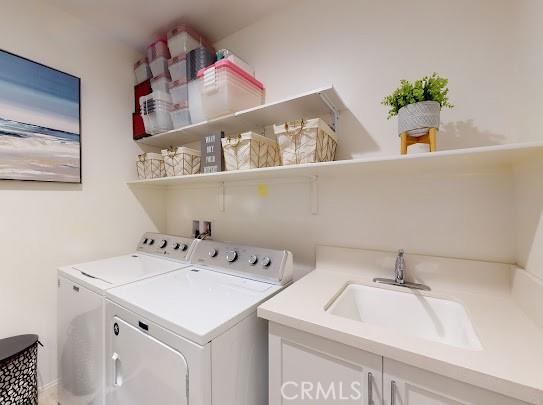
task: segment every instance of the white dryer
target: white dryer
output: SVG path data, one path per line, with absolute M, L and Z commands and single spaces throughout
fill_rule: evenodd
M 152 233 L 145 233 L 141 239 L 135 252 L 131 254 L 59 268 L 58 273 L 58 370 L 59 375 L 58 392 L 58 404 L 63 405 L 104 405 L 105 366 L 104 360 L 105 356 L 105 290 L 176 270 L 187 266 L 190 253 L 197 241 L 189 238 Z
M 106 328 L 106 405 L 266 405 L 268 400 L 267 322 L 256 316 L 256 309 L 259 304 L 278 292 L 292 280 L 292 254 L 287 251 L 257 248 L 205 240 L 196 245 L 191 255 L 192 266 L 136 283 L 111 289 L 106 292 Z

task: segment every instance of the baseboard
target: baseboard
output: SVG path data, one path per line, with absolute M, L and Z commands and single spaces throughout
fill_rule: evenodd
M 543 329 L 543 281 L 522 268 L 514 266 L 512 267 L 511 281 L 512 295 L 524 312 Z
M 51 393 L 56 393 L 57 388 L 58 384 L 58 380 L 55 380 L 38 388 L 39 394 L 40 395 L 47 395 Z

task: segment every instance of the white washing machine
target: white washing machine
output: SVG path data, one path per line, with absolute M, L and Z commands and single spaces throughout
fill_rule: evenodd
M 104 405 L 105 361 L 105 293 L 108 289 L 179 269 L 187 266 L 190 254 L 197 241 L 189 238 L 152 233 L 145 233 L 141 239 L 135 253 L 106 259 L 63 267 L 58 270 L 58 370 L 59 376 L 58 393 L 60 405 Z
M 194 246 L 191 256 L 192 266 L 136 283 L 111 289 L 106 292 L 106 328 L 106 405 L 266 405 L 268 400 L 268 371 L 267 322 L 256 317 L 256 307 L 281 289 L 292 280 L 292 257 L 291 252 L 243 246 L 205 240 Z

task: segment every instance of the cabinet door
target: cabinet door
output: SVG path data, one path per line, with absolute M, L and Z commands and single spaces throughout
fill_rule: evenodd
M 270 380 L 269 405 L 329 405 L 333 404 L 350 405 L 382 405 L 382 357 L 327 340 L 316 336 L 275 324 L 271 324 L 269 341 L 270 371 Z
M 468 384 L 385 358 L 383 362 L 383 387 L 384 405 L 528 405 L 527 403 L 486 390 Z

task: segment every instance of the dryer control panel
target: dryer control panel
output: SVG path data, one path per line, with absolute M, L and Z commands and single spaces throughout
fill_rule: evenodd
M 178 260 L 188 261 L 194 244 L 198 242 L 198 240 L 184 237 L 157 233 L 148 232 L 143 235 L 138 244 L 137 249 L 139 251 L 163 257 L 166 257 Z
M 191 263 L 200 266 L 213 270 L 251 279 L 281 285 L 285 285 L 292 281 L 293 264 L 291 252 L 284 250 L 279 250 L 248 246 L 210 240 L 200 240 L 194 247 L 190 259 Z

